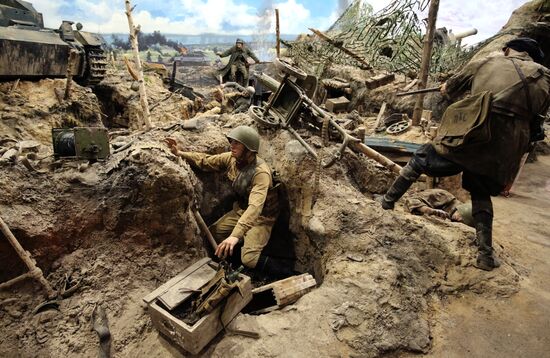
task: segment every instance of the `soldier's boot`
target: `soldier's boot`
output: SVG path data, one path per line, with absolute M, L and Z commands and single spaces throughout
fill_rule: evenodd
M 255 270 L 260 273 L 265 274 L 275 279 L 281 279 L 292 276 L 296 273 L 293 269 L 293 262 L 289 260 L 282 259 L 264 255 L 260 255 L 259 259 L 256 265 Z
M 483 270 L 490 271 L 500 266 L 499 261 L 494 256 L 492 244 L 492 221 L 493 217 L 492 212 L 492 205 L 489 198 L 489 204 L 485 203 L 480 204 L 475 202 L 474 199 L 472 203 L 475 211 L 473 214 L 476 232 L 476 240 L 478 248 L 478 255 L 474 266 Z
M 421 175 L 416 171 L 408 164 L 400 170 L 400 174 L 386 193 L 386 194 L 378 198 L 377 201 L 379 201 L 383 209 L 388 210 L 393 210 L 396 202 L 403 196 L 410 187 L 418 178 Z

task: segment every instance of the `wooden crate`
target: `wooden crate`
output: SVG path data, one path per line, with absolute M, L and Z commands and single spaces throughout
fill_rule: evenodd
M 251 306 L 256 306 L 256 309 L 252 309 L 250 310 L 257 314 L 264 313 L 279 309 L 284 306 L 295 302 L 302 296 L 313 289 L 317 283 L 315 279 L 312 275 L 306 273 L 300 275 L 294 276 L 259 287 L 252 290 L 253 300 L 260 300 L 268 303 L 271 305 L 267 307 L 262 303 L 251 302 Z
M 326 100 L 325 105 L 328 111 L 335 113 L 340 112 L 346 111 L 348 106 L 350 102 L 346 97 L 342 96 L 341 97 L 335 98 L 331 98 Z
M 252 300 L 252 285 L 249 277 L 242 274 L 238 285 L 240 289 L 234 292 L 212 312 L 204 316 L 192 326 L 187 324 L 173 315 L 170 311 L 181 305 L 188 303 L 192 294 L 191 290 L 197 290 L 204 286 L 215 274 L 218 266 L 210 258 L 205 258 L 192 265 L 148 295 L 143 299 L 148 305 L 148 311 L 154 327 L 169 340 L 192 354 L 197 354 Z

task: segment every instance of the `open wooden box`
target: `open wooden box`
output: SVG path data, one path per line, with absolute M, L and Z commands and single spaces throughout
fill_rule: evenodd
M 160 333 L 179 346 L 192 354 L 197 354 L 252 300 L 252 287 L 250 277 L 240 274 L 241 279 L 238 284 L 240 291 L 236 290 L 211 312 L 203 317 L 192 326 L 174 316 L 173 312 L 183 305 L 189 304 L 192 299 L 193 290 L 197 290 L 203 287 L 217 272 L 219 265 L 215 263 L 209 258 L 204 258 L 192 265 L 148 295 L 143 299 L 148 305 L 148 310 L 153 324 Z

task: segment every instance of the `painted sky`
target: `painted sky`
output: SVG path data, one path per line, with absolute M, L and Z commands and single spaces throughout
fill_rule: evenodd
M 132 5 L 136 5 L 134 12 L 134 22 L 141 25 L 142 31 L 151 32 L 158 30 L 164 33 L 183 34 L 216 33 L 239 34 L 253 34 L 262 31 L 273 31 L 274 23 L 271 16 L 265 16 L 267 10 L 278 8 L 281 16 L 281 32 L 288 34 L 308 33 L 308 27 L 326 29 L 336 20 L 341 10 L 349 0 L 258 0 L 132 0 Z M 45 26 L 57 28 L 63 19 L 81 22 L 86 30 L 101 33 L 128 32 L 128 25 L 124 10 L 124 0 L 30 0 L 38 11 L 43 13 Z M 493 35 L 506 23 L 513 10 L 524 4 L 526 0 L 504 0 L 494 1 L 472 0 L 441 0 L 437 26 L 451 28 L 455 33 L 473 27 L 478 28 L 479 34 L 469 39 L 467 43 L 474 43 Z M 389 4 L 390 0 L 370 0 L 375 11 Z

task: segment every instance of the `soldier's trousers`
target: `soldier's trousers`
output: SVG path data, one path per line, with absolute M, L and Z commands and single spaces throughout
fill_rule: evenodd
M 248 70 L 244 63 L 240 62 L 236 62 L 231 65 L 230 70 L 230 77 L 233 82 L 237 82 L 237 72 L 241 73 L 243 77 L 243 83 L 239 83 L 243 86 L 247 86 L 248 85 L 247 80 L 248 82 Z
M 437 153 L 431 144 L 426 144 L 419 148 L 407 165 L 402 170 L 400 175 L 412 183 L 417 180 L 422 173 L 434 177 L 439 177 L 452 176 L 463 172 L 463 187 L 470 192 L 472 203 L 472 214 L 478 238 L 478 245 L 480 254 L 487 256 L 492 255 L 492 233 L 493 209 L 491 196 L 503 189 L 496 184 L 491 178 L 480 176 L 465 170 L 462 166 L 444 158 Z
M 241 261 L 246 267 L 255 268 L 258 262 L 262 250 L 268 243 L 275 220 L 265 219 L 258 225 L 251 228 L 244 236 L 244 243 L 241 249 Z M 242 214 L 243 214 L 244 210 L 235 208 L 227 213 L 210 226 L 210 230 L 216 241 L 219 243 L 229 237 Z

